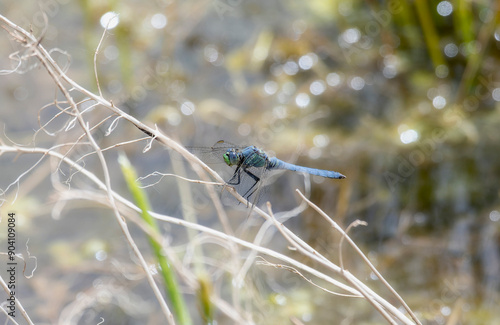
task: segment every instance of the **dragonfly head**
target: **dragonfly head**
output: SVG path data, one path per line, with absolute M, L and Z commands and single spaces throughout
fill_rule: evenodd
M 240 159 L 239 154 L 236 149 L 232 148 L 234 149 L 228 149 L 225 154 L 224 152 L 223 158 L 225 162 L 228 166 L 236 165 L 239 163 Z

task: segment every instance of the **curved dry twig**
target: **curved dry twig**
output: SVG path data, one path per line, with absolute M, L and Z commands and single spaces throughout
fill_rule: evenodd
M 345 239 L 352 246 L 365 262 L 374 273 L 399 301 L 403 305 L 405 309 L 410 315 L 417 325 L 421 323 L 413 312 L 402 298 L 390 285 L 370 261 L 349 236 L 345 233 L 341 227 L 316 205 L 309 200 L 298 190 L 295 191 L 315 210 L 335 229 L 342 234 Z M 372 291 L 366 286 L 348 272 L 346 270 L 342 270 L 342 274 L 350 279 L 350 282 L 357 287 L 358 291 L 360 288 L 365 289 L 360 292 L 370 292 L 371 295 Z M 399 314 L 400 312 L 391 305 L 387 305 L 392 312 Z M 378 303 L 382 303 L 381 302 L 377 300 Z

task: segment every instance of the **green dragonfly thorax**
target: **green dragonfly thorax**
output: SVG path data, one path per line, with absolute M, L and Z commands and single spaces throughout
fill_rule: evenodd
M 268 157 L 266 153 L 260 149 L 254 146 L 249 146 L 241 150 L 234 148 L 229 148 L 223 156 L 224 161 L 228 166 L 237 165 L 244 165 L 248 167 L 262 167 L 267 166 L 268 161 Z

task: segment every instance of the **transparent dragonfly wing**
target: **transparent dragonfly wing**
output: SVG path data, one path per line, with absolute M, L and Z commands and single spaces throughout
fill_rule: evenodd
M 203 161 L 208 164 L 217 164 L 224 163 L 223 155 L 228 149 L 233 148 L 241 149 L 245 147 L 244 146 L 232 144 L 223 140 L 220 140 L 210 147 L 185 147 L 192 153 L 197 156 Z

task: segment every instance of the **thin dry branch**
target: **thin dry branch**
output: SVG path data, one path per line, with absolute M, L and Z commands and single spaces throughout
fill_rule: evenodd
M 335 229 L 342 234 L 343 238 L 355 249 L 358 254 L 365 262 L 374 273 L 391 292 L 398 300 L 404 307 L 406 311 L 410 314 L 415 323 L 421 325 L 421 323 L 416 316 L 409 307 L 399 294 L 395 291 L 361 250 L 354 242 L 338 224 L 334 221 L 324 212 L 316 205 L 308 199 L 298 190 L 296 190 L 299 195 L 315 210 Z M 354 279 L 353 275 L 349 275 L 350 279 Z M 343 272 L 347 272 L 344 269 Z M 360 280 L 356 280 L 356 282 Z

